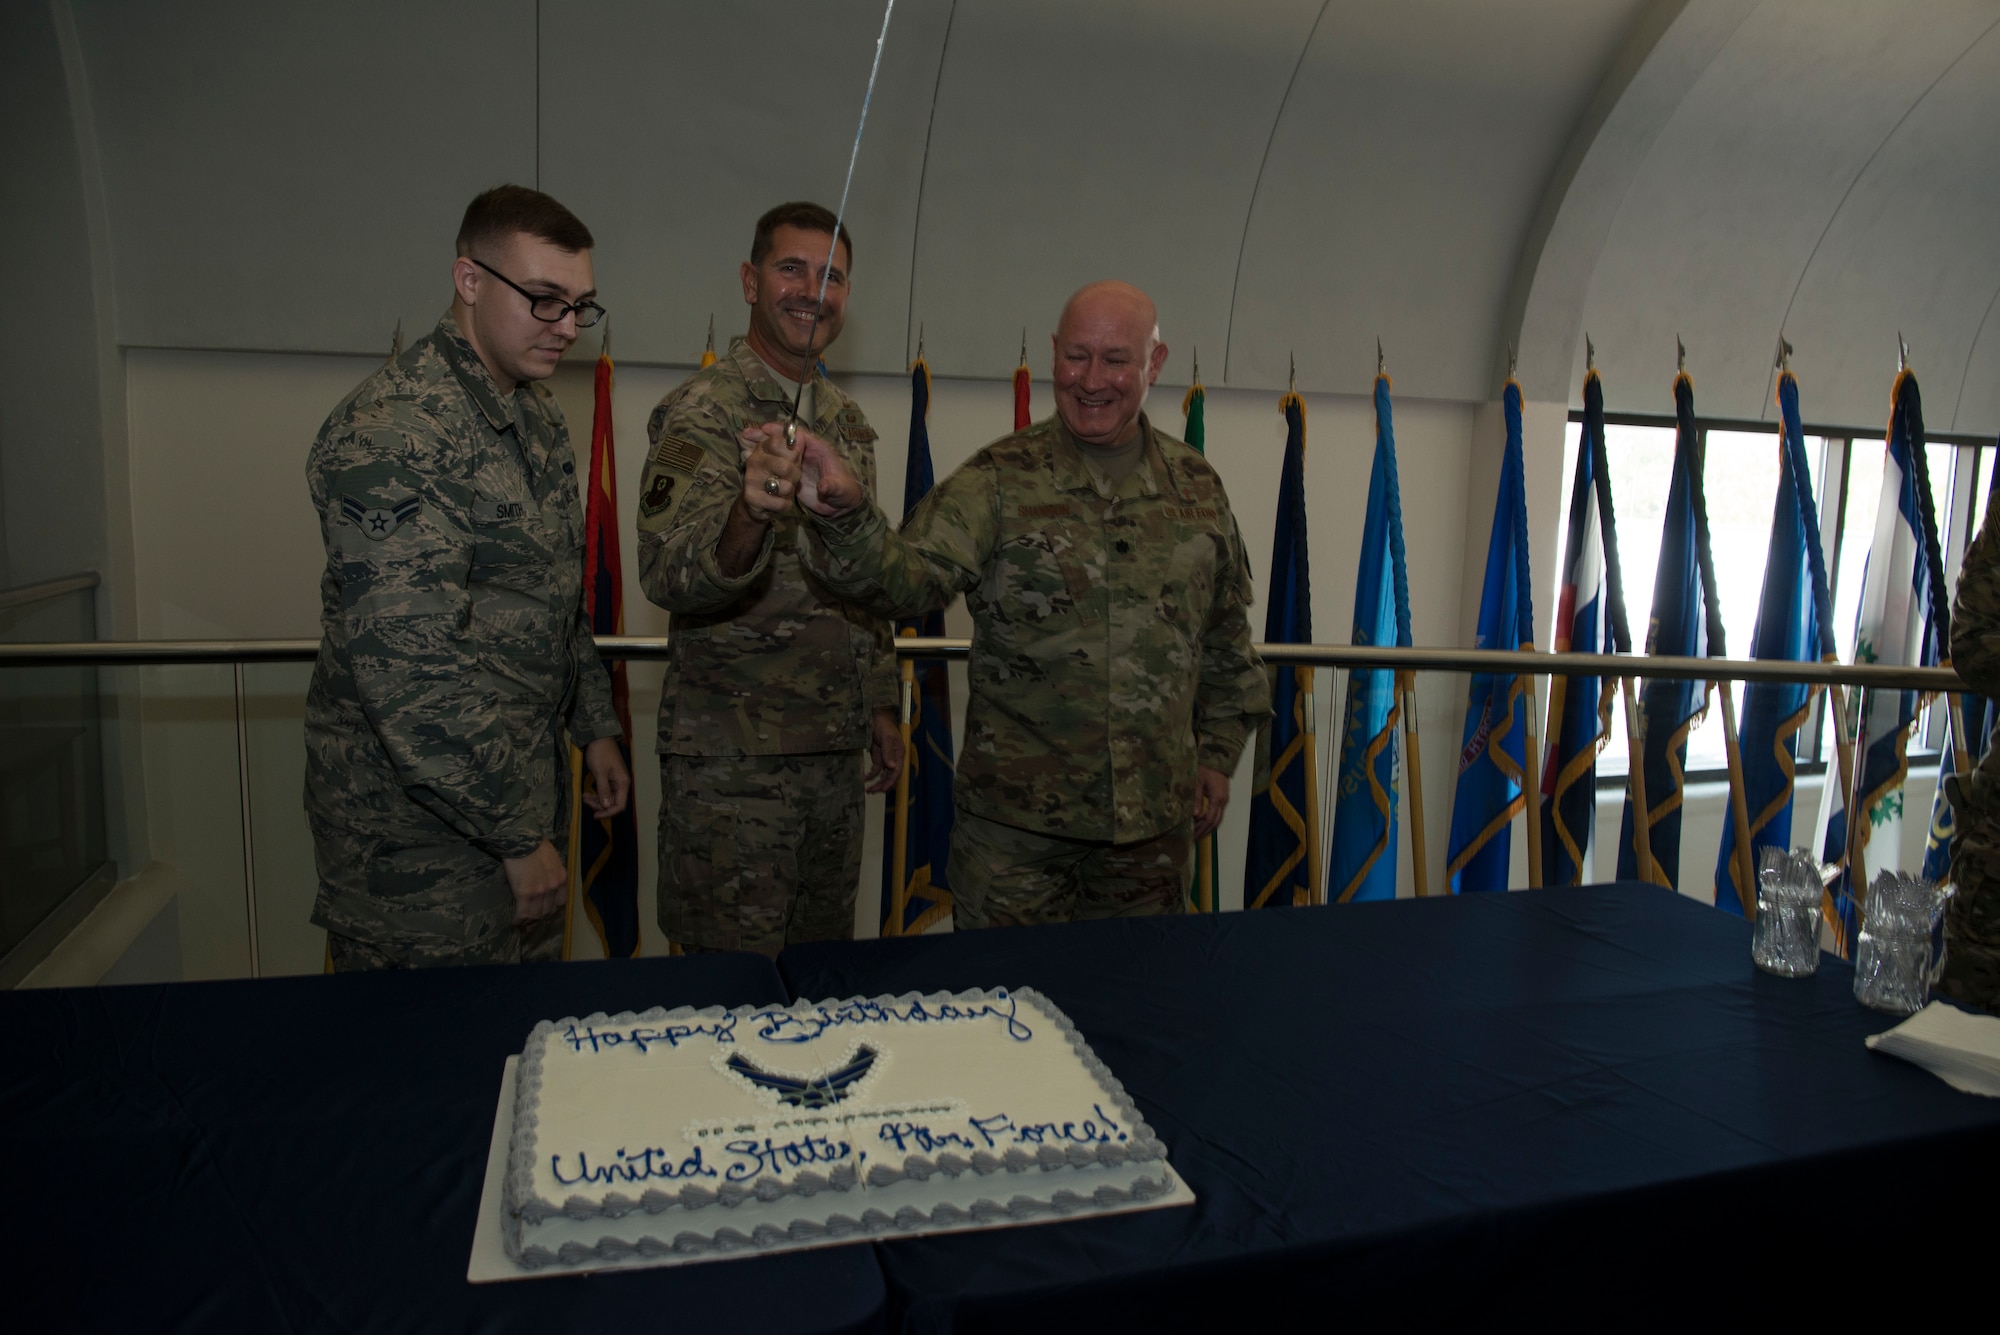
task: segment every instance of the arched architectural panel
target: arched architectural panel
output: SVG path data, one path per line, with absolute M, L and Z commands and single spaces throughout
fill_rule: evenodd
M 1396 4 L 1336 3 L 1318 30 L 1272 144 L 1247 236 L 1231 334 L 1230 383 L 1283 386 L 1292 352 L 1297 353 L 1301 386 L 1348 393 L 1368 393 L 1379 334 L 1398 368 L 1398 391 L 1425 397 L 1483 400 L 1509 282 L 1534 207 L 1568 133 L 1641 6 L 1637 4 L 1468 6 L 1441 0 Z
M 1235 261 L 1257 169 L 1296 57 L 1320 9 L 1318 0 L 1285 0 L 1228 8 L 1197 0 L 1120 0 L 1084 5 L 1068 0 L 959 0 L 939 91 L 917 245 L 911 316 L 925 324 L 933 368 L 941 374 L 1004 376 L 1015 366 L 1024 324 L 1038 375 L 1048 364 L 1047 337 L 1063 300 L 1081 283 L 1114 276 L 1146 287 L 1158 303 L 1179 376 L 1197 345 L 1208 356 L 1212 379 L 1221 366 Z

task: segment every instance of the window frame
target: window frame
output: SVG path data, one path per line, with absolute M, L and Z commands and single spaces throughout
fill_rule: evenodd
M 2000 464 L 2000 458 L 1988 457 L 2000 447 L 1993 438 L 1970 433 L 1926 431 L 1926 447 L 1944 445 L 1952 449 L 1945 512 L 1940 514 L 1940 553 L 1944 563 L 1948 597 L 1953 597 L 1978 506 L 1980 479 Z M 1886 444 L 1886 431 L 1802 423 L 1802 436 L 1820 439 L 1822 453 L 1817 500 L 1830 601 L 1837 603 L 1854 444 Z M 1911 770 L 1935 769 L 1941 756 L 1944 711 L 1926 707 L 1919 719 L 1910 751 Z M 1810 741 L 1802 747 L 1795 771 L 1799 776 L 1823 775 L 1828 763 L 1823 753 L 1825 692 L 1813 696 L 1813 714 L 1802 734 Z M 1778 436 L 1782 423 L 1766 420 L 1698 417 L 1698 446 L 1705 485 L 1709 429 Z M 1673 415 L 1605 411 L 1604 425 L 1676 430 L 1679 424 Z M 1689 769 L 1685 783 L 1727 782 L 1726 768 Z M 1606 773 L 1601 765 L 1596 779 L 1600 790 L 1624 788 L 1627 772 Z M 1585 413 L 1580 407 L 1570 408 L 1565 422 L 1581 424 Z

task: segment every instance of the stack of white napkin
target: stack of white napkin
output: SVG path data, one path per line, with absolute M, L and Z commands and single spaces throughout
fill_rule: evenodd
M 1959 1090 L 1988 1097 L 2000 1097 L 2000 1018 L 1972 1014 L 1935 1001 L 1887 1032 L 1865 1038 L 1868 1049 L 1905 1059 L 1928 1070 Z

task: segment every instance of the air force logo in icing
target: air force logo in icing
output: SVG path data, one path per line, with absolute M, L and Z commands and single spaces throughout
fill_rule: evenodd
M 731 1054 L 723 1064 L 729 1071 L 745 1079 L 758 1088 L 774 1094 L 780 1104 L 803 1109 L 824 1109 L 844 1101 L 855 1092 L 875 1066 L 879 1053 L 873 1048 L 862 1044 L 842 1065 L 823 1074 L 806 1077 L 788 1076 L 765 1071 L 741 1053 Z
M 373 541 L 381 541 L 394 534 L 402 525 L 419 515 L 422 503 L 419 498 L 412 496 L 404 498 L 388 508 L 370 508 L 351 496 L 342 496 L 341 511 L 347 520 Z

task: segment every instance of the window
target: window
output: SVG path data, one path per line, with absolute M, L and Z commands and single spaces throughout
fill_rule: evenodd
M 1749 657 L 1762 588 L 1779 469 L 1776 424 L 1732 423 L 1705 428 L 1705 489 L 1720 610 L 1729 657 Z M 1834 637 L 1843 661 L 1852 661 L 1856 614 L 1875 527 L 1886 449 L 1880 435 L 1822 433 L 1805 435 L 1809 477 L 1819 509 L 1834 615 Z M 1644 650 L 1675 443 L 1672 419 L 1622 416 L 1606 425 L 1606 444 L 1629 626 L 1635 653 Z M 1930 439 L 1926 456 L 1948 587 L 1954 586 L 1966 543 L 1984 518 L 1996 450 L 1970 438 Z M 1727 769 L 1722 712 L 1711 695 L 1711 707 L 1689 739 L 1688 773 L 1716 778 Z M 1621 704 L 1599 766 L 1600 779 L 1622 780 L 1627 768 L 1625 725 Z M 1801 765 L 1819 764 L 1831 751 L 1831 724 L 1823 719 L 1803 734 Z M 1912 742 L 1913 757 L 1942 746 L 1943 709 L 1927 711 Z M 1566 435 L 1563 492 L 1565 523 L 1582 414 L 1573 413 Z

